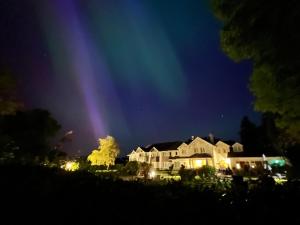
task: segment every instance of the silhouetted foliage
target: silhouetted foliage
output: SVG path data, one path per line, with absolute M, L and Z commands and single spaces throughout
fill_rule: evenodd
M 2 152 L 5 151 L 13 153 L 15 158 L 18 159 L 22 158 L 26 160 L 32 160 L 37 157 L 43 158 L 49 153 L 50 149 L 50 138 L 54 136 L 60 128 L 60 126 L 56 120 L 52 117 L 48 111 L 40 109 L 34 109 L 36 110 L 23 111 L 19 111 L 14 115 L 6 115 L 0 117 L 0 139 L 1 145 L 6 147 L 0 149 Z
M 256 125 L 247 118 L 249 117 L 243 117 L 240 127 L 240 138 L 246 152 L 249 152 L 263 154 L 272 154 L 283 155 L 283 150 L 287 147 L 284 147 L 284 142 L 287 140 L 280 137 L 283 133 L 279 128 L 275 126 L 275 118 L 274 114 L 270 113 L 263 113 L 261 119 L 261 123 L 258 125 Z
M 191 169 L 185 169 L 185 166 L 183 165 L 182 164 L 178 172 L 178 173 L 181 178 L 181 180 L 182 182 L 191 181 L 195 178 L 196 174 L 196 171 Z
M 174 169 L 174 164 L 173 164 L 169 166 L 168 173 L 170 175 L 172 175 L 173 167 Z
M 116 164 L 121 164 L 125 166 L 128 162 L 128 157 L 117 157 L 115 161 Z
M 78 158 L 77 161 L 78 163 L 79 161 L 79 170 L 88 171 L 90 171 L 91 167 L 91 163 L 87 160 L 87 156 L 82 156 Z
M 134 176 L 138 174 L 139 170 L 139 163 L 136 161 L 131 161 L 127 162 L 127 163 L 123 169 L 123 172 L 125 175 L 129 175 Z
M 264 4 L 259 0 L 246 0 L 242 1 L 230 0 L 212 0 L 212 4 L 215 15 L 222 21 L 224 25 L 221 34 L 221 44 L 225 53 L 235 61 L 247 60 L 251 60 L 253 65 L 253 72 L 251 78 L 250 88 L 255 97 L 255 108 L 262 112 L 273 112 L 276 116 L 276 125 L 282 129 L 296 142 L 300 143 L 300 59 L 299 55 L 300 49 L 300 30 L 297 28 L 300 27 L 300 1 L 287 1 L 275 0 Z
M 199 219 L 191 215 L 198 215 L 201 211 L 201 223 L 220 224 L 229 221 L 234 224 L 245 222 L 253 224 L 262 224 L 283 223 L 290 220 L 299 225 L 300 220 L 295 206 L 300 200 L 300 182 L 290 181 L 283 185 L 275 185 L 271 178 L 263 177 L 250 187 L 241 177 L 235 177 L 232 183 L 232 188 L 216 189 L 212 186 L 203 188 L 201 181 L 197 182 L 193 185 L 187 185 L 180 182 L 163 183 L 139 181 L 129 182 L 97 176 L 85 171 L 68 172 L 57 168 L 34 167 L 14 165 L 16 166 L 0 166 L 1 192 L 5 193 L 1 199 L 2 208 L 1 215 L 2 221 L 7 221 L 11 224 L 33 224 L 37 218 L 43 219 L 45 224 L 54 224 L 58 222 L 66 224 L 98 224 L 100 219 L 106 222 L 106 218 L 112 218 L 113 222 L 119 224 L 156 224 L 158 220 L 160 224 L 192 224 Z M 153 213 L 154 208 L 157 213 L 155 216 L 149 216 L 148 212 Z M 180 207 L 180 213 L 174 212 L 174 207 Z M 101 212 L 101 218 L 96 216 Z M 17 215 L 31 215 L 29 216 L 15 216 Z M 134 206 L 134 216 L 130 216 L 133 212 Z
M 202 178 L 212 178 L 216 176 L 216 169 L 214 167 L 206 165 L 203 166 L 196 170 L 196 174 Z
M 151 168 L 151 164 L 144 162 L 140 163 L 139 164 L 139 174 L 145 178 L 143 179 L 148 179 L 150 170 Z
M 67 153 L 64 152 L 59 150 L 53 149 L 52 149 L 48 152 L 46 160 L 47 159 L 50 162 L 48 163 L 52 163 L 54 165 L 59 166 L 61 161 L 66 160 L 67 156 Z
M 259 135 L 257 126 L 252 122 L 247 118 L 249 117 L 244 117 L 241 122 L 240 129 L 240 138 L 242 145 L 243 143 L 244 149 L 245 151 L 249 151 L 254 152 L 258 151 L 259 148 L 261 148 L 261 146 L 259 146 Z
M 0 73 L 0 115 L 9 115 L 13 114 L 22 107 L 22 106 L 21 102 L 17 99 L 16 88 L 16 82 L 11 74 L 8 70 L 1 70 Z

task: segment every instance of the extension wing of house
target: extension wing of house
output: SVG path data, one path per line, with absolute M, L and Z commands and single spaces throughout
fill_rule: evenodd
M 195 169 L 205 165 L 209 165 L 218 169 L 235 168 L 239 169 L 247 165 L 253 168 L 259 165 L 263 165 L 265 161 L 282 162 L 283 158 L 280 156 L 251 154 L 244 152 L 243 145 L 239 143 L 225 142 L 220 140 L 215 142 L 212 138 L 208 139 L 192 136 L 192 138 L 182 142 L 182 141 L 160 143 L 149 145 L 145 147 L 138 147 L 129 154 L 129 161 L 147 162 L 153 166 L 153 168 L 160 170 L 167 170 L 172 164 L 177 171 L 182 165 L 188 169 Z

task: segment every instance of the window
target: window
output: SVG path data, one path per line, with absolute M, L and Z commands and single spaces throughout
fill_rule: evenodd
M 226 149 L 224 149 L 223 152 L 226 153 Z
M 156 162 L 159 162 L 159 156 L 156 157 Z
M 178 154 L 176 151 L 175 153 L 176 157 Z
M 169 152 L 169 156 L 172 156 L 171 152 Z

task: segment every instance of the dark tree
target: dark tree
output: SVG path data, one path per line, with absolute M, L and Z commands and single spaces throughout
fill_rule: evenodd
M 275 122 L 275 118 L 277 117 L 271 113 L 266 113 L 262 115 L 261 126 L 260 124 L 259 129 L 260 138 L 259 140 L 262 145 L 263 149 L 267 151 L 275 153 L 275 152 L 280 153 L 282 153 L 282 149 L 279 136 L 280 136 L 281 130 L 276 127 Z
M 17 100 L 16 87 L 16 82 L 11 74 L 8 70 L 1 70 L 0 73 L 0 115 L 7 115 L 14 114 L 17 110 L 21 108 L 22 104 Z
M 247 118 L 249 117 L 244 117 L 241 122 L 240 131 L 240 136 L 241 142 L 244 146 L 245 151 L 250 152 L 260 152 L 261 148 L 259 139 L 258 127 L 252 122 Z
M 263 2 L 259 0 L 245 0 L 241 1 L 231 0 L 212 0 L 212 4 L 215 15 L 222 21 L 224 25 L 221 34 L 221 44 L 224 51 L 229 57 L 236 61 L 247 60 L 251 60 L 253 64 L 253 72 L 251 79 L 250 88 L 255 97 L 255 107 L 258 111 L 265 112 L 271 112 L 277 115 L 276 121 L 276 125 L 285 131 L 294 142 L 300 142 L 300 43 L 300 1 L 294 0 L 287 1 L 277 0 Z
M 127 175 L 136 176 L 138 174 L 139 170 L 139 163 L 136 161 L 130 161 L 125 165 L 124 170 L 123 168 L 125 174 Z
M 284 140 L 282 140 L 281 135 L 282 133 L 280 129 L 276 127 L 275 122 L 275 116 L 271 113 L 262 113 L 261 123 L 257 126 L 246 117 L 243 118 L 241 122 L 240 133 L 240 137 L 242 145 L 243 144 L 246 151 L 250 152 L 270 154 L 283 154 L 284 144 Z M 286 136 L 284 139 L 286 140 Z
M 115 164 L 120 164 L 125 166 L 128 162 L 128 157 L 124 157 L 126 156 L 122 157 L 117 157 L 115 161 Z
M 52 163 L 58 166 L 62 160 L 66 160 L 67 156 L 67 153 L 63 151 L 55 149 L 53 149 L 48 152 L 47 157 L 50 163 Z
M 60 128 L 60 126 L 56 120 L 52 117 L 48 111 L 40 109 L 34 109 L 36 110 L 24 111 L 19 111 L 14 115 L 7 115 L 0 117 L 0 140 L 4 146 L 12 145 L 19 150 L 16 152 L 16 157 L 23 157 L 31 159 L 35 157 L 44 157 L 50 150 L 50 138 L 54 136 Z

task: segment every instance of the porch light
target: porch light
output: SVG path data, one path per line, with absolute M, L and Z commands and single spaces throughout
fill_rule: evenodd
M 151 179 L 155 177 L 156 173 L 153 169 L 151 172 L 150 170 L 149 176 Z

